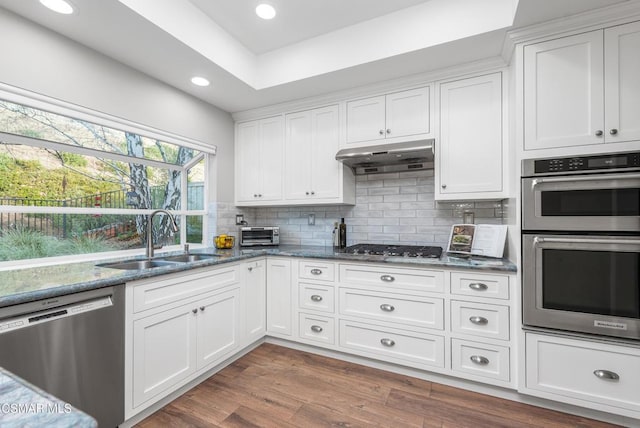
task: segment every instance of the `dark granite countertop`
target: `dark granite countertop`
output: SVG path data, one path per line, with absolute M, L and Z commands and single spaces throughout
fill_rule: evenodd
M 65 428 L 70 427 L 89 428 L 98 427 L 97 422 L 90 416 L 34 386 L 0 367 L 0 424 L 3 428 L 38 427 Z
M 245 249 L 219 250 L 208 248 L 192 250 L 192 254 L 202 253 L 219 255 L 211 259 L 132 271 L 103 268 L 95 265 L 109 262 L 104 260 L 97 262 L 92 261 L 0 271 L 0 308 L 12 305 L 83 291 L 115 285 L 159 275 L 190 270 L 196 268 L 224 264 L 268 255 L 307 258 L 314 258 L 345 261 L 385 263 L 415 267 L 430 268 L 468 269 L 509 273 L 517 271 L 515 264 L 505 259 L 469 258 L 456 257 L 445 255 L 438 259 L 373 256 L 346 254 L 330 247 L 296 246 L 283 245 L 276 247 Z M 144 257 L 112 259 L 114 261 L 145 259 Z M 172 252 L 158 255 L 156 257 L 182 254 L 182 252 Z

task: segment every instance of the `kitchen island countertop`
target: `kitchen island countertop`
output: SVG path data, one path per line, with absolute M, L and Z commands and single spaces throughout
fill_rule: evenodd
M 413 258 L 348 254 L 329 247 L 282 245 L 278 247 L 252 248 L 236 248 L 229 250 L 217 250 L 213 248 L 203 248 L 191 251 L 191 254 L 217 254 L 216 258 L 187 263 L 175 264 L 154 268 L 129 271 L 100 267 L 96 264 L 127 260 L 141 260 L 145 257 L 134 257 L 43 266 L 0 271 L 0 308 L 13 305 L 99 288 L 106 287 L 155 276 L 185 271 L 196 268 L 212 266 L 266 256 L 277 256 L 324 259 L 355 262 L 367 262 L 391 264 L 408 267 L 433 268 L 466 269 L 512 273 L 516 271 L 516 265 L 507 259 L 492 259 L 477 257 L 456 257 L 444 254 L 438 259 L 424 258 Z M 178 255 L 183 252 L 169 252 L 155 257 Z

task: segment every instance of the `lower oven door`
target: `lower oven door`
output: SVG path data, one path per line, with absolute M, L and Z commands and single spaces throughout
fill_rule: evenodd
M 622 237 L 575 235 L 542 235 L 524 234 L 523 240 L 523 325 L 596 334 L 615 337 L 640 339 L 640 237 Z

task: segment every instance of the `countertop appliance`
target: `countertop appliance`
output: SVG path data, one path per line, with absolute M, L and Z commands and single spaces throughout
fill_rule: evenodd
M 277 226 L 247 227 L 249 226 L 240 228 L 240 246 L 246 247 L 253 246 L 274 246 L 279 245 L 280 228 Z
M 100 427 L 115 427 L 124 421 L 124 286 L 115 286 L 12 306 L 0 309 L 0 366 L 95 418 Z
M 398 245 L 363 244 L 357 244 L 344 248 L 345 253 L 357 255 L 377 255 L 398 257 L 433 258 L 440 258 L 443 251 L 442 247 L 432 246 Z
M 523 161 L 522 195 L 523 301 L 523 322 L 525 326 L 640 340 L 640 172 L 640 152 Z
M 335 158 L 339 161 L 352 168 L 356 175 L 392 172 L 430 169 L 434 169 L 434 153 L 435 139 L 427 139 L 418 141 L 353 148 L 349 148 L 338 151 Z

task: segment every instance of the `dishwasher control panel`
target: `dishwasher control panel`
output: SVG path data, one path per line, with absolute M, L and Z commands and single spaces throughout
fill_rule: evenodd
M 99 309 L 113 305 L 111 295 L 84 301 L 68 305 L 55 307 L 40 311 L 28 313 L 0 320 L 0 334 L 13 331 L 33 325 L 52 321 L 74 315 Z

